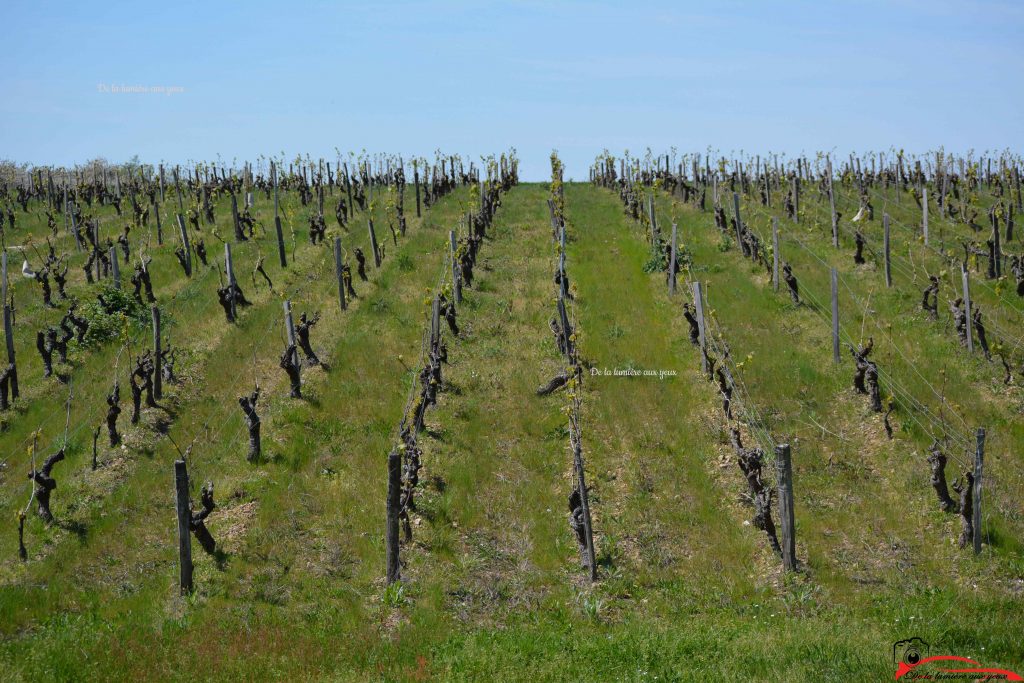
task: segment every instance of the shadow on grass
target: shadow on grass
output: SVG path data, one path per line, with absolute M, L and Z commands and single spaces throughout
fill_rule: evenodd
M 88 527 L 82 522 L 75 520 L 69 520 L 67 521 L 56 522 L 58 527 L 75 535 L 78 540 L 80 545 L 85 545 L 88 538 Z

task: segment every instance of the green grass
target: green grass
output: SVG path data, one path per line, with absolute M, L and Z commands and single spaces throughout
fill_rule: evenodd
M 384 589 L 383 576 L 384 469 L 418 358 L 429 294 L 442 265 L 447 236 L 466 209 L 464 189 L 431 208 L 366 283 L 355 282 L 360 297 L 346 314 L 338 313 L 328 253 L 299 244 L 290 286 L 304 286 L 295 308 L 325 311 L 313 342 L 331 369 L 307 372 L 304 402 L 286 400 L 278 368 L 280 300 L 263 291 L 235 329 L 225 331 L 209 271 L 190 285 L 171 277 L 157 288 L 176 320 L 172 337 L 195 350 L 172 434 L 180 443 L 199 433 L 192 469 L 194 481 L 214 480 L 219 506 L 208 523 L 225 559 L 197 556 L 195 595 L 177 598 L 170 445 L 139 430 L 140 449 L 116 476 L 88 471 L 84 432 L 75 436 L 73 456 L 56 470 L 55 515 L 80 524 L 81 533 L 29 523 L 30 563 L 18 564 L 13 523 L 0 538 L 0 653 L 5 679 L 14 680 L 669 680 L 874 680 L 893 676 L 892 642 L 916 634 L 939 650 L 1013 668 L 1024 668 L 1019 507 L 1012 496 L 1020 467 L 1010 406 L 985 394 L 984 374 L 922 320 L 900 321 L 928 345 L 900 347 L 924 368 L 948 366 L 949 395 L 981 398 L 962 401 L 975 419 L 993 419 L 990 544 L 978 559 L 950 544 L 958 520 L 938 513 L 923 461 L 924 435 L 903 429 L 893 443 L 879 437 L 880 425 L 849 389 L 849 365 L 832 367 L 828 332 L 812 311 L 794 308 L 732 250 L 723 252 L 710 215 L 658 199 L 662 226 L 675 217 L 721 327 L 743 369 L 743 380 L 773 434 L 793 442 L 800 576 L 786 578 L 739 497 L 744 482 L 729 450 L 716 390 L 704 381 L 680 311 L 682 294 L 669 298 L 662 275 L 643 272 L 649 256 L 642 230 L 627 219 L 615 194 L 585 185 L 566 186 L 569 239 L 567 259 L 581 354 L 590 367 L 674 370 L 672 378 L 584 376 L 583 439 L 600 571 L 594 586 L 584 580 L 567 519 L 571 469 L 562 394 L 538 399 L 533 391 L 562 367 L 547 321 L 555 314 L 554 261 L 545 185 L 520 185 L 503 198 L 459 313 L 460 338 L 449 338 L 448 390 L 428 414 L 413 544 L 404 547 L 402 588 Z M 11 419 L 0 441 L 10 465 L 0 479 L 0 513 L 10 519 L 26 499 L 24 437 L 49 414 L 46 443 L 59 438 L 63 388 L 51 385 Z M 245 464 L 245 435 L 234 398 L 255 374 L 261 378 L 265 463 Z M 88 355 L 74 377 L 85 404 L 105 393 L 112 347 Z M 894 316 L 917 299 L 876 293 L 877 312 Z M 793 261 L 802 282 L 821 290 L 807 263 Z M 368 241 L 358 219 L 346 247 Z M 256 257 L 242 247 L 239 272 L 248 273 Z M 39 294 L 18 283 L 19 303 Z M 275 283 L 285 275 L 268 260 Z M 808 235 L 823 256 L 822 236 Z

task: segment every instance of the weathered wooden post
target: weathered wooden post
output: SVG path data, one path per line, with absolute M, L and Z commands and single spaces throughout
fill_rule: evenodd
M 154 358 L 156 365 L 156 370 L 154 374 L 154 399 L 162 399 L 162 364 L 161 355 L 162 351 L 161 346 L 161 324 L 159 308 L 155 305 L 151 305 L 151 311 L 154 353 Z
M 353 201 L 353 197 L 352 186 L 349 172 L 347 162 L 343 164 L 344 170 L 345 185 L 348 201 L 346 206 L 347 216 L 350 220 L 354 215 L 355 207 Z
M 923 238 L 925 246 L 929 246 L 929 219 L 928 196 L 928 189 L 926 185 L 922 185 L 922 222 Z
M 185 270 L 186 276 L 191 277 L 192 271 L 192 254 L 185 221 L 183 216 L 180 212 L 177 216 L 177 221 L 182 242 L 182 247 L 185 254 Z
M 890 239 L 890 219 L 888 213 L 883 214 L 883 241 L 884 269 L 885 281 L 888 288 L 892 288 L 891 262 Z
M 121 290 L 121 282 L 117 250 L 116 246 L 112 246 L 109 251 L 110 258 L 115 289 Z
M 432 346 L 438 342 L 440 333 L 440 301 L 439 296 L 435 295 L 432 302 L 431 316 L 430 339 Z
M 381 259 L 380 252 L 373 224 L 372 218 L 368 218 L 368 229 L 376 268 L 380 268 L 381 264 Z
M 706 333 L 706 327 L 704 313 L 702 286 L 698 280 L 692 283 L 693 296 L 696 310 L 696 316 L 698 324 L 699 339 L 702 361 L 702 369 L 705 375 L 708 371 Z
M 560 296 L 557 300 L 557 306 L 562 328 L 563 344 L 565 352 L 566 358 L 571 361 L 572 357 L 571 339 L 572 333 L 570 329 L 569 321 L 565 304 L 565 299 Z
M 388 478 L 386 501 L 386 534 L 385 538 L 386 550 L 386 581 L 388 585 L 392 584 L 400 580 L 399 544 L 399 526 L 401 483 L 401 457 L 396 448 L 389 453 L 387 464 Z
M 159 184 L 160 200 L 162 203 L 165 199 L 165 183 L 164 168 L 163 164 L 159 164 Z
M 800 220 L 800 178 L 799 173 L 793 177 L 794 212 L 794 222 L 799 224 Z
M 283 232 L 279 211 L 279 184 L 275 162 L 271 161 L 271 177 L 273 185 L 274 195 L 274 214 L 275 228 L 278 245 L 279 257 L 280 264 L 282 268 L 287 267 L 287 260 Z
M 75 237 L 76 247 L 77 251 L 81 252 L 81 245 L 77 237 L 77 229 L 74 225 L 74 219 L 70 216 L 71 212 L 71 204 L 67 197 L 67 186 L 66 181 L 63 190 L 63 197 L 62 201 L 65 232 L 70 232 Z
M 835 248 L 839 248 L 838 223 L 838 217 L 836 212 L 833 185 L 833 174 L 831 162 L 829 159 L 826 165 L 826 171 L 828 175 L 828 191 L 830 207 L 832 229 L 833 245 Z
M 1006 242 L 1008 243 L 1013 240 L 1014 229 L 1015 225 L 1014 214 L 1014 205 L 1011 201 L 1006 203 Z
M 589 505 L 589 497 L 585 481 L 584 465 L 579 433 L 573 440 L 574 462 L 580 495 L 581 510 L 583 518 L 585 541 L 589 577 L 592 581 L 596 580 L 596 560 L 593 539 L 592 523 Z M 570 434 L 575 430 L 570 424 Z
M 743 229 L 740 210 L 739 197 L 739 193 L 733 192 L 733 199 L 735 219 L 735 225 L 737 241 L 737 246 L 745 256 L 746 251 L 742 237 Z
M 293 361 L 296 367 L 300 367 L 295 331 L 290 301 L 286 299 L 283 304 L 284 310 L 285 322 L 288 344 L 293 347 Z
M 1013 173 L 1015 186 L 1016 186 L 1017 202 L 1016 202 L 1018 211 L 1024 211 L 1024 197 L 1022 197 L 1019 167 L 1014 163 Z
M 236 293 L 236 282 L 233 270 L 233 265 L 231 249 L 231 244 L 225 241 L 225 267 L 227 274 L 227 278 L 228 282 L 230 307 L 232 319 L 236 319 L 237 312 Z
M 991 213 L 992 234 L 993 250 L 994 270 L 997 278 L 1002 277 L 1002 253 L 999 226 L 997 215 Z
M 3 308 L 3 321 L 8 362 L 12 369 L 9 381 L 10 385 L 12 398 L 19 398 L 19 389 L 13 335 L 13 319 L 8 290 L 8 282 L 7 271 L 8 255 L 5 249 L 2 254 L 2 286 Z
M 416 201 L 416 213 L 418 219 L 421 215 L 421 203 L 420 186 L 418 168 L 418 163 L 414 158 L 413 162 L 414 172 L 414 181 Z
M 185 597 L 193 591 L 193 567 L 191 553 L 191 515 L 188 476 L 185 460 L 177 460 L 174 464 L 175 473 L 176 509 L 179 544 L 179 578 L 180 594 Z
M 773 216 L 772 225 L 773 253 L 773 270 L 772 279 L 774 292 L 778 292 L 779 288 L 780 254 L 778 228 L 778 218 Z
M 457 246 L 454 230 L 449 230 L 449 236 L 450 254 L 452 262 L 452 272 L 454 296 L 456 304 L 461 304 L 462 300 L 462 281 L 459 262 L 457 256 Z
M 99 249 L 98 247 L 94 249 L 96 256 L 95 260 L 96 275 L 96 281 L 99 282 L 103 277 L 102 259 L 99 258 Z M 99 219 L 97 218 L 94 224 L 93 234 L 94 236 L 94 242 L 96 245 L 100 245 L 100 230 Z
M 174 172 L 174 177 L 175 185 L 179 207 L 179 214 L 184 214 L 182 195 L 180 183 L 179 166 L 176 166 Z
M 975 554 L 980 554 L 982 539 L 982 488 L 984 449 L 986 434 L 985 428 L 978 428 L 976 435 L 976 448 L 974 464 L 974 476 L 972 497 L 973 529 L 973 548 Z
M 830 268 L 831 290 L 832 333 L 833 358 L 836 364 L 841 362 L 840 352 L 839 319 L 838 294 L 838 277 L 837 268 Z
M 974 349 L 973 336 L 973 330 L 972 309 L 969 284 L 969 273 L 966 267 L 966 264 L 962 264 L 961 269 L 962 276 L 963 302 L 965 308 L 966 322 L 966 330 L 967 344 L 969 352 L 973 353 Z
M 231 193 L 231 203 L 233 227 L 236 240 L 239 241 L 244 240 L 244 235 L 242 231 L 239 214 L 237 198 L 233 190 Z
M 656 246 L 658 243 L 658 229 L 655 209 L 654 194 L 653 189 L 649 197 L 648 205 L 649 209 L 649 218 L 651 225 L 651 242 L 652 246 Z
M 775 447 L 779 510 L 782 537 L 781 543 L 783 566 L 786 571 L 796 571 L 797 565 L 795 546 L 795 526 L 791 452 L 789 444 L 779 444 Z
M 557 231 L 559 228 L 559 222 L 556 213 L 555 205 L 553 200 L 549 198 L 547 201 L 547 203 L 549 210 L 549 218 L 551 226 L 553 231 L 553 235 L 557 235 Z
M 159 202 L 153 202 L 153 209 L 156 223 L 158 246 L 162 246 L 163 242 L 162 227 L 160 213 L 160 206 Z M 76 240 L 78 239 L 76 229 Z
M 557 226 L 559 242 L 559 258 L 558 262 L 559 276 L 559 298 L 568 298 L 568 279 L 566 275 L 566 226 L 562 223 Z
M 677 224 L 673 221 L 672 228 L 671 247 L 669 269 L 669 294 L 674 296 L 676 288 L 677 241 Z
M 346 296 L 343 278 L 343 271 L 341 253 L 341 237 L 335 237 L 334 242 L 334 258 L 339 296 L 340 310 L 345 311 L 347 307 Z

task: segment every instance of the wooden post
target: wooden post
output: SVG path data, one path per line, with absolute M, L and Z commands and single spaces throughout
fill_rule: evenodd
M 891 263 L 890 242 L 890 219 L 888 213 L 883 214 L 883 227 L 884 231 L 883 238 L 884 268 L 885 281 L 888 288 L 892 287 Z
M 974 476 L 972 497 L 973 529 L 973 548 L 975 554 L 980 554 L 982 539 L 982 488 L 984 449 L 986 430 L 978 427 L 976 434 L 976 450 L 974 464 Z
M 227 273 L 227 277 L 229 290 L 229 299 L 232 318 L 236 319 L 237 312 L 236 303 L 235 286 L 236 282 L 233 270 L 233 264 L 230 243 L 225 242 L 225 268 Z
M 380 269 L 381 263 L 381 258 L 378 244 L 373 224 L 372 218 L 368 218 L 368 229 L 376 267 Z
M 737 245 L 741 252 L 745 254 L 746 252 L 743 246 L 742 233 L 742 224 L 739 201 L 739 194 L 734 191 L 733 197 L 735 220 L 735 224 L 737 241 Z
M 66 207 L 67 212 L 70 216 L 71 226 L 76 245 L 77 251 L 82 252 L 82 244 L 81 237 L 79 232 L 75 215 L 71 208 L 72 202 L 69 200 Z M 157 220 L 159 226 L 159 216 L 157 213 Z
M 783 564 L 785 571 L 796 571 L 797 565 L 795 546 L 795 527 L 791 453 L 789 444 L 779 444 L 775 446 L 778 495 L 782 537 L 781 542 Z
M 421 215 L 421 201 L 418 165 L 415 159 L 413 163 L 414 169 L 414 181 L 416 201 L 416 213 L 418 219 Z
M 708 373 L 706 332 L 703 301 L 702 288 L 700 281 L 693 281 L 692 287 L 698 325 L 700 347 L 702 354 L 702 369 L 705 375 Z
M 354 216 L 354 211 L 355 209 L 353 201 L 353 195 L 349 171 L 346 163 L 343 165 L 344 169 L 345 185 L 348 201 L 346 207 L 349 220 Z
M 161 218 L 160 217 L 160 205 L 158 202 L 154 202 L 153 206 L 156 223 L 157 232 L 158 246 L 162 246 L 163 242 Z M 78 238 L 77 231 L 76 231 L 76 242 Z
M 962 264 L 962 270 L 963 304 L 964 304 L 966 317 L 966 328 L 967 344 L 969 352 L 973 353 L 974 349 L 973 336 L 973 331 L 972 310 L 969 285 L 969 274 L 965 264 Z
M 1016 187 L 1017 199 L 1017 207 L 1018 211 L 1024 211 L 1024 198 L 1022 198 L 1019 167 L 1015 164 L 1013 169 L 1014 181 Z
M 840 348 L 838 294 L 838 274 L 836 268 L 830 268 L 831 290 L 832 332 L 832 341 L 834 362 L 838 364 L 841 360 L 840 353 Z
M 12 367 L 10 378 L 10 385 L 12 398 L 19 398 L 19 389 L 15 355 L 15 349 L 13 337 L 13 320 L 8 291 L 8 282 L 7 271 L 8 255 L 5 249 L 2 254 L 2 286 L 3 308 L 3 321 L 8 362 Z
M 581 508 L 583 519 L 588 569 L 591 581 L 596 580 L 596 560 L 594 548 L 591 516 L 589 506 L 589 498 L 585 481 L 585 475 L 581 444 L 580 445 L 578 435 L 574 442 L 574 463 L 576 471 L 577 482 L 579 487 Z
M 121 290 L 121 282 L 118 258 L 117 253 L 117 246 L 112 246 L 109 251 L 110 258 L 115 289 Z
M 274 214 L 275 228 L 278 245 L 279 257 L 280 264 L 282 268 L 287 267 L 287 259 L 282 226 L 279 214 L 279 193 L 277 171 L 275 163 L 271 160 L 271 177 L 273 185 L 274 195 Z
M 290 301 L 286 299 L 283 304 L 287 337 L 289 345 L 296 346 L 296 338 Z M 293 361 L 298 368 L 300 366 L 297 346 L 293 352 Z
M 925 246 L 929 246 L 929 220 L 928 197 L 928 191 L 927 186 L 922 185 L 922 223 L 923 237 Z
M 649 217 L 651 225 L 651 243 L 653 247 L 658 244 L 658 231 L 656 215 L 655 211 L 654 194 L 652 189 L 652 192 L 649 196 Z
M 440 303 L 439 296 L 435 295 L 432 302 L 430 335 L 431 347 L 438 342 L 440 333 Z
M 674 296 L 676 288 L 676 274 L 677 252 L 677 224 L 673 221 L 672 228 L 671 246 L 669 270 L 669 294 Z
M 996 278 L 1002 277 L 1002 253 L 999 228 L 998 219 L 994 213 L 991 217 L 992 230 L 993 252 L 994 267 Z
M 388 585 L 392 584 L 400 580 L 399 544 L 399 525 L 401 482 L 401 457 L 396 448 L 389 453 L 387 465 L 388 477 L 386 500 L 386 533 L 385 537 L 386 551 L 386 581 Z
M 556 214 L 554 201 L 548 198 L 547 203 L 549 210 L 549 215 L 551 226 L 553 231 L 556 231 L 552 234 L 557 234 L 557 230 L 559 229 L 559 222 Z
M 341 237 L 335 237 L 334 242 L 334 256 L 336 271 L 336 275 L 338 287 L 340 308 L 343 312 L 347 307 L 346 296 L 343 278 L 343 274 L 341 254 Z
M 772 279 L 774 292 L 778 292 L 779 288 L 780 272 L 780 254 L 778 228 L 778 218 L 773 216 L 772 225 L 773 253 L 773 272 Z
M 182 195 L 180 183 L 179 168 L 180 167 L 176 166 L 174 172 L 174 178 L 178 202 L 179 204 L 179 214 L 184 214 Z
M 186 276 L 191 277 L 192 271 L 192 262 L 191 249 L 185 222 L 183 215 L 180 212 L 177 216 L 177 220 L 183 249 L 185 253 L 185 268 Z
M 193 567 L 191 553 L 191 511 L 188 478 L 185 460 L 177 460 L 174 464 L 175 473 L 176 507 L 179 544 L 179 578 L 180 594 L 185 597 L 193 591 Z
M 237 241 L 240 235 L 244 237 L 241 229 L 238 208 L 237 198 L 233 190 L 231 193 L 231 202 L 233 226 L 234 233 Z
M 456 304 L 461 304 L 462 300 L 462 281 L 460 267 L 456 253 L 457 248 L 455 234 L 455 230 L 449 230 L 450 255 L 452 260 L 452 272 L 454 296 Z
M 559 297 L 564 299 L 568 297 L 566 270 L 565 231 L 565 226 L 561 225 L 558 229 L 560 239 L 558 263 L 559 281 Z
M 63 191 L 63 213 L 65 232 L 71 232 L 75 238 L 77 251 L 81 252 L 81 245 L 77 238 L 77 228 L 74 224 L 73 218 L 69 218 L 70 211 L 70 202 L 67 198 L 67 185 L 65 184 Z
M 568 316 L 566 310 L 564 298 L 559 297 L 557 301 L 558 312 L 560 317 L 565 353 L 567 359 L 572 361 L 572 351 L 571 346 L 572 342 Z
M 795 217 L 794 222 L 799 224 L 800 220 L 800 179 L 799 173 L 793 177 L 794 210 Z
M 161 324 L 159 308 L 155 305 L 151 305 L 151 311 L 154 353 L 154 358 L 156 365 L 156 370 L 154 378 L 154 399 L 162 399 L 162 387 L 161 336 Z
M 836 213 L 833 186 L 833 173 L 830 159 L 826 166 L 828 177 L 828 189 L 831 217 L 833 244 L 835 248 L 839 248 L 838 225 L 838 218 Z
M 96 257 L 94 260 L 96 271 L 96 280 L 97 282 L 101 280 L 103 276 L 102 265 L 102 261 L 99 257 L 99 249 L 98 246 L 93 250 Z M 100 243 L 100 230 L 99 219 L 97 218 L 94 224 L 93 232 L 94 244 L 99 245 Z
M 159 164 L 159 182 L 160 200 L 162 203 L 165 199 L 165 192 L 164 169 L 163 164 Z

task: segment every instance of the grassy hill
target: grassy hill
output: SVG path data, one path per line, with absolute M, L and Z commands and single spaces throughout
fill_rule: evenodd
M 581 182 L 564 185 L 571 309 L 582 363 L 582 434 L 598 563 L 598 581 L 587 581 L 568 520 L 572 475 L 564 392 L 538 398 L 535 389 L 564 368 L 548 321 L 556 316 L 555 246 L 548 209 L 549 184 L 523 183 L 503 195 L 458 314 L 460 335 L 449 335 L 445 387 L 427 419 L 412 542 L 402 546 L 402 583 L 384 584 L 385 464 L 415 376 L 432 293 L 444 268 L 449 234 L 476 202 L 471 188 L 461 186 L 416 217 L 410 189 L 404 194 L 409 233 L 391 243 L 389 190 L 370 211 L 387 254 L 345 312 L 339 311 L 331 248 L 307 243 L 311 207 L 284 193 L 290 268 L 277 266 L 271 201 L 258 192 L 255 210 L 269 229 L 232 248 L 238 280 L 252 303 L 230 327 L 216 301 L 217 270 L 211 265 L 184 279 L 168 244 L 151 244 L 154 284 L 183 380 L 133 428 L 121 414 L 126 448 L 107 448 L 101 431 L 97 470 L 92 469 L 92 429 L 102 421 L 116 366 L 124 384 L 130 356 L 149 346 L 148 329 L 128 323 L 129 346 L 116 341 L 71 354 L 74 393 L 66 459 L 54 469 L 53 526 L 29 515 L 26 526 L 27 563 L 17 559 L 16 515 L 28 502 L 31 435 L 39 428 L 37 460 L 61 447 L 68 385 L 43 379 L 32 331 L 59 319 L 11 257 L 22 399 L 3 417 L 0 456 L 0 655 L 7 680 L 702 680 L 740 676 L 756 680 L 874 680 L 893 676 L 892 643 L 916 635 L 939 651 L 1019 670 L 1024 667 L 1022 462 L 1021 379 L 1004 386 L 1000 366 L 962 351 L 948 322 L 931 322 L 918 306 L 927 273 L 944 272 L 939 321 L 948 320 L 949 268 L 906 227 L 918 221 L 911 198 L 875 197 L 875 220 L 862 230 L 877 250 L 883 209 L 892 215 L 893 288 L 886 288 L 877 263 L 853 266 L 854 188 L 837 182 L 844 229 L 840 250 L 832 248 L 827 204 L 808 193 L 799 226 L 745 195 L 741 207 L 748 225 L 770 245 L 770 217 L 780 216 L 781 250 L 799 280 L 807 304 L 798 306 L 716 229 L 711 211 L 702 212 L 656 184 L 648 187 L 663 235 L 674 221 L 690 263 L 674 296 L 652 262 L 648 228 L 628 216 L 616 191 Z M 753 518 L 727 430 L 737 424 L 747 445 L 789 442 L 793 450 L 798 572 L 786 574 Z M 927 450 L 938 431 L 951 440 L 950 482 L 977 427 L 988 429 L 983 553 L 957 548 L 958 516 L 941 512 L 929 483 Z M 189 442 L 193 489 L 213 480 L 218 507 L 207 520 L 220 552 L 210 557 L 194 545 L 195 593 L 179 598 L 172 463 Z M 732 424 L 723 416 L 718 388 L 704 377 L 682 313 L 689 279 L 705 283 L 711 333 L 729 345 L 740 391 Z M 884 397 L 893 399 L 893 439 L 851 384 L 853 365 L 845 348 L 839 366 L 832 362 L 828 265 L 839 268 L 843 339 L 860 344 L 873 335 Z M 286 292 L 296 311 L 323 312 L 312 341 L 326 367 L 304 369 L 304 401 L 291 400 L 277 360 L 283 346 L 282 301 Z M 976 292 L 991 326 L 1019 338 L 1021 298 L 983 282 Z M 246 431 L 236 399 L 260 383 L 264 460 L 246 463 Z M 50 234 L 39 202 L 6 235 L 8 248 Z M 346 250 L 370 252 L 364 212 L 341 235 Z M 248 278 L 262 252 L 276 293 Z M 98 290 L 74 267 L 72 287 L 84 301 Z M 230 200 L 216 206 L 219 234 L 231 236 Z M 203 233 L 213 259 L 224 249 L 206 226 Z M 661 376 L 615 374 L 626 369 L 660 371 Z M 60 234 L 58 250 L 74 251 L 69 235 Z

